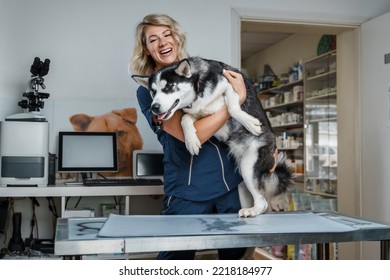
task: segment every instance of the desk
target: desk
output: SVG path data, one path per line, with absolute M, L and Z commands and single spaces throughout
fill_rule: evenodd
M 151 195 L 160 195 L 164 194 L 163 190 L 163 186 L 112 186 L 106 187 L 100 186 L 98 187 L 78 185 L 67 185 L 64 183 L 60 183 L 53 186 L 41 187 L 26 186 L 10 187 L 0 187 L 0 197 L 61 197 L 61 217 L 63 217 L 65 212 L 65 203 L 66 197 L 93 196 L 125 196 L 125 214 L 129 215 L 129 210 L 130 196 Z
M 111 218 L 82 218 L 58 219 L 55 242 L 55 254 L 62 256 L 77 256 L 91 254 L 99 254 L 132 253 L 181 250 L 196 250 L 245 247 L 257 247 L 294 244 L 326 244 L 334 242 L 381 241 L 381 259 L 389 259 L 390 239 L 390 225 L 353 217 L 346 216 L 335 213 L 288 212 L 286 213 L 270 213 L 261 215 L 255 218 L 239 218 L 236 214 L 216 215 L 153 216 L 143 215 L 145 222 L 140 222 L 141 216 L 122 216 L 127 220 L 116 228 L 119 235 L 128 227 L 135 229 L 136 233 L 131 232 L 125 236 L 102 237 L 101 233 Z M 179 219 L 178 226 L 172 227 L 172 219 Z M 167 221 L 166 229 L 160 226 Z M 281 219 L 287 222 L 281 226 Z M 86 229 L 87 223 L 90 230 L 89 234 Z M 149 233 L 142 237 L 142 231 Z M 199 229 L 204 225 L 208 230 Z M 184 219 L 185 223 L 181 223 L 180 219 Z M 169 227 L 171 232 L 167 234 Z M 183 228 L 185 233 L 180 232 Z

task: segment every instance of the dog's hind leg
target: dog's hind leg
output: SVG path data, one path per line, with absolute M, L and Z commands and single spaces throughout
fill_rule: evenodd
M 240 209 L 238 215 L 240 217 L 254 217 L 259 215 L 267 211 L 268 207 L 268 203 L 264 196 L 262 194 L 257 184 L 257 180 L 246 180 L 245 184 L 250 193 L 252 194 L 254 203 L 253 207 L 245 208 Z
M 262 130 L 261 129 L 261 124 L 260 120 L 249 114 L 241 109 L 239 102 L 239 97 L 237 93 L 233 89 L 229 84 L 224 94 L 226 104 L 230 115 L 239 122 L 252 134 L 257 136 L 261 134 Z
M 253 144 L 246 150 L 239 163 L 240 171 L 243 178 L 245 184 L 248 190 L 251 194 L 253 198 L 253 207 L 245 208 L 240 209 L 238 213 L 239 217 L 254 217 L 267 211 L 268 207 L 268 203 L 266 199 L 261 192 L 259 186 L 259 182 L 254 172 L 254 167 L 258 159 L 258 155 L 257 150 L 258 149 L 257 145 Z

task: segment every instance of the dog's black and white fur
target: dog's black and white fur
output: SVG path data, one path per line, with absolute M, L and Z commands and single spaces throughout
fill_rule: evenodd
M 184 133 L 186 146 L 190 153 L 194 155 L 198 154 L 201 144 L 196 135 L 194 121 L 218 111 L 226 104 L 231 118 L 214 136 L 228 144 L 230 153 L 235 159 L 246 186 L 253 198 L 254 206 L 250 208 L 243 208 L 238 213 L 240 217 L 254 217 L 267 211 L 270 199 L 274 196 L 284 192 L 292 185 L 292 170 L 286 162 L 284 154 L 279 152 L 275 172 L 270 172 L 275 163 L 274 153 L 276 149 L 275 137 L 265 112 L 253 89 L 249 78 L 243 75 L 246 87 L 247 95 L 245 102 L 240 106 L 238 95 L 222 73 L 224 68 L 239 72 L 239 71 L 221 62 L 197 57 L 191 57 L 161 69 L 148 77 L 133 75 L 133 79 L 150 89 L 153 99 L 151 110 L 159 120 L 168 120 L 177 109 L 182 109 L 185 113 L 182 119 L 182 125 Z

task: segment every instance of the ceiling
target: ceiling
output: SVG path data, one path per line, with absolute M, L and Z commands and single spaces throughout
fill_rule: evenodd
M 296 33 L 315 34 L 338 34 L 346 30 L 350 30 L 351 27 L 341 26 L 335 26 L 312 24 L 271 22 L 251 21 L 241 21 L 241 60 L 244 60 L 249 57 Z
M 241 59 L 243 60 L 271 46 L 281 40 L 291 35 L 291 33 L 283 32 L 274 33 L 270 32 L 262 31 L 250 31 L 245 32 L 241 32 Z

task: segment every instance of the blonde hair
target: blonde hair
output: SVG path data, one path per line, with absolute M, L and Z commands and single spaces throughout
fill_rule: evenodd
M 148 76 L 152 74 L 156 66 L 155 62 L 151 56 L 149 56 L 145 53 L 146 43 L 145 32 L 144 30 L 146 26 L 153 25 L 167 26 L 171 31 L 173 36 L 177 42 L 179 47 L 178 56 L 179 60 L 183 59 L 189 56 L 186 47 L 186 36 L 184 31 L 178 23 L 173 19 L 167 15 L 163 14 L 151 14 L 144 17 L 142 21 L 137 25 L 135 32 L 136 33 L 135 44 L 132 57 L 129 64 L 129 70 L 132 71 L 132 74 L 143 75 Z

